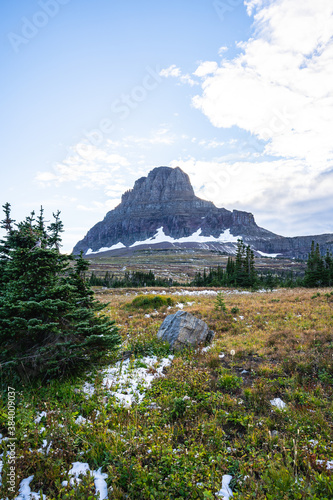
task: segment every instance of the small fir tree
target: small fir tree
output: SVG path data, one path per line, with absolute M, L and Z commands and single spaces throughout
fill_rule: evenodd
M 88 265 L 81 255 L 77 258 L 67 255 L 60 255 L 59 250 L 63 228 L 59 211 L 54 216 L 54 221 L 46 229 L 42 208 L 36 220 L 33 213 L 15 227 L 10 217 L 10 204 L 5 204 L 5 218 L 2 222 L 2 227 L 8 232 L 5 238 L 0 244 L 0 278 L 1 282 L 0 297 L 0 364 L 9 373 L 16 373 L 22 378 L 49 378 L 75 372 L 84 368 L 116 350 L 120 343 L 120 338 L 113 321 L 96 313 L 104 307 L 94 300 L 93 294 L 84 278 Z
M 218 292 L 216 298 L 214 308 L 215 310 L 220 311 L 226 313 L 227 310 L 226 305 L 224 300 L 224 296 L 222 292 Z

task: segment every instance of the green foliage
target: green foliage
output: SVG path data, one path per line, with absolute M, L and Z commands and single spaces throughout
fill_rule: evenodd
M 258 276 L 254 264 L 254 254 L 250 247 L 251 246 L 245 246 L 242 240 L 238 240 L 237 251 L 235 261 L 229 256 L 225 272 L 221 266 L 217 266 L 217 268 L 210 268 L 207 274 L 205 269 L 202 274 L 198 271 L 191 285 L 198 286 L 235 286 L 245 288 L 253 288 L 257 286 L 258 282 Z
M 173 420 L 184 416 L 186 409 L 186 400 L 180 397 L 176 397 L 173 401 L 171 413 L 171 416 Z
M 223 294 L 220 292 L 219 292 L 216 297 L 215 304 L 214 306 L 215 310 L 223 312 L 226 312 L 226 305 L 225 303 Z
M 239 313 L 239 309 L 236 305 L 235 307 L 232 307 L 231 312 L 233 314 L 237 314 Z
M 172 286 L 176 284 L 170 279 L 156 277 L 151 270 L 149 272 L 139 271 L 126 271 L 123 277 L 120 277 L 107 271 L 103 277 L 97 276 L 93 271 L 88 281 L 91 286 L 101 286 L 109 288 L 155 287 L 161 286 L 166 287 Z
M 134 309 L 146 309 L 144 310 L 153 309 L 157 309 L 163 307 L 172 306 L 175 302 L 173 298 L 159 295 L 140 295 L 135 297 L 131 303 L 127 307 Z
M 156 356 L 163 357 L 167 356 L 170 352 L 170 348 L 169 343 L 165 342 L 160 339 L 156 337 L 156 333 L 154 332 L 152 337 L 148 337 L 147 334 L 138 337 L 134 339 L 130 342 L 128 346 L 128 350 L 136 357 L 143 356 Z
M 219 377 L 217 381 L 217 387 L 222 390 L 226 392 L 232 393 L 237 392 L 237 390 L 241 387 L 243 382 L 242 378 L 237 376 L 233 374 L 229 371 L 225 369 L 221 369 Z
M 316 287 L 325 287 L 332 286 L 333 282 L 333 258 L 329 250 L 323 258 L 320 252 L 319 244 L 315 245 L 314 241 L 312 241 L 311 251 L 310 251 L 307 262 L 307 268 L 305 273 L 304 282 L 304 286 L 311 288 Z
M 267 500 L 300 500 L 310 498 L 314 500 L 327 500 L 332 498 L 333 490 L 333 479 L 329 477 L 316 473 L 316 480 L 310 485 L 307 484 L 302 477 L 298 478 L 293 469 L 279 464 L 274 464 L 273 466 L 269 466 L 263 477 L 265 483 L 266 495 Z
M 8 233 L 0 245 L 0 343 L 1 347 L 0 362 L 9 376 L 30 379 L 38 377 L 50 378 L 78 371 L 95 362 L 108 352 L 114 351 L 121 341 L 114 323 L 98 313 L 103 307 L 93 299 L 93 294 L 84 278 L 89 265 L 81 256 L 75 259 L 68 255 L 61 255 L 59 251 L 62 228 L 59 212 L 54 215 L 54 222 L 46 228 L 42 208 L 36 220 L 34 212 L 14 228 L 10 218 L 10 204 L 5 204 L 5 218 L 2 222 L 2 226 Z

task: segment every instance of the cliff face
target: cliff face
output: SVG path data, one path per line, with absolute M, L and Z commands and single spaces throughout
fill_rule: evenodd
M 230 235 L 244 237 L 248 236 L 257 237 L 272 237 L 276 235 L 257 226 L 251 213 L 236 211 L 229 211 L 223 208 L 218 208 L 211 202 L 200 199 L 195 195 L 188 176 L 179 168 L 159 167 L 151 171 L 147 177 L 142 177 L 135 182 L 133 189 L 128 191 L 123 194 L 121 203 L 113 210 L 108 212 L 104 220 L 96 224 L 74 248 L 74 253 L 91 251 L 95 252 L 102 248 L 109 248 L 120 243 L 127 247 L 142 241 L 153 238 L 159 228 L 163 227 L 164 234 L 174 239 L 189 237 L 201 229 L 200 234 L 206 237 L 218 238 L 224 230 L 229 229 Z
M 287 257 L 306 257 L 310 249 L 312 239 L 319 243 L 322 251 L 333 250 L 333 235 L 328 235 L 286 238 L 270 232 L 258 226 L 251 213 L 236 210 L 230 211 L 223 208 L 218 208 L 211 202 L 200 199 L 195 194 L 187 174 L 179 168 L 160 167 L 152 170 L 148 175 L 137 180 L 132 189 L 124 193 L 120 204 L 113 210 L 107 213 L 104 219 L 90 229 L 84 239 L 77 243 L 72 252 L 76 254 L 82 251 L 86 254 L 115 247 L 124 249 L 141 243 L 150 246 L 156 244 L 160 247 L 201 247 L 234 253 L 237 240 L 239 236 L 255 250 L 269 254 L 280 254 Z M 160 235 L 157 243 L 156 234 Z

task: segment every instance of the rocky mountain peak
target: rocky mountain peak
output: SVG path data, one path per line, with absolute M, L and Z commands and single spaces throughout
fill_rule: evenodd
M 182 202 L 195 199 L 195 194 L 188 175 L 179 168 L 162 167 L 158 167 L 150 171 L 147 177 L 140 177 L 135 183 L 132 189 L 123 194 L 122 199 L 122 204 L 127 205 L 131 205 L 141 203 L 157 203 L 182 201 Z
M 179 168 L 162 167 L 155 168 L 145 177 L 139 178 L 135 183 L 133 188 L 123 194 L 121 203 L 113 210 L 107 213 L 103 221 L 96 224 L 74 248 L 74 254 L 82 251 L 89 254 L 95 252 L 125 248 L 130 248 L 134 246 L 166 242 L 170 245 L 187 244 L 193 245 L 198 243 L 208 248 L 207 244 L 221 244 L 219 248 L 225 250 L 225 244 L 234 244 L 240 236 L 245 239 L 255 239 L 259 237 L 270 238 L 275 235 L 257 226 L 252 213 L 237 211 L 232 211 L 216 207 L 212 202 L 200 199 L 195 194 L 188 175 Z

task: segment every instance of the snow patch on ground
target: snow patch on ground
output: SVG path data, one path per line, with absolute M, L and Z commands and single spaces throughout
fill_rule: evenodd
M 317 460 L 316 459 L 316 463 L 320 465 L 324 465 L 326 462 L 326 469 L 329 470 L 333 470 L 333 461 Z
M 117 362 L 115 365 L 101 371 L 104 376 L 102 383 L 119 402 L 121 404 L 129 408 L 134 401 L 142 402 L 145 392 L 151 385 L 152 381 L 159 376 L 163 376 L 163 372 L 164 368 L 170 365 L 173 359 L 174 355 L 169 355 L 168 357 L 159 359 L 155 356 L 147 357 L 134 361 L 129 359 Z M 93 385 L 86 383 L 81 390 L 91 397 L 95 390 Z
M 181 289 L 183 290 L 179 290 L 170 292 L 165 290 L 160 291 L 152 290 L 142 292 L 143 294 L 156 295 L 167 295 L 165 294 L 176 296 L 215 296 L 220 293 L 227 295 L 246 295 L 254 293 L 272 293 L 265 289 L 261 289 L 254 292 L 249 291 L 245 290 L 211 290 L 207 289 L 201 290 L 187 290 Z M 275 292 L 278 290 L 271 290 Z
M 222 479 L 222 486 L 220 490 L 217 494 L 218 497 L 222 497 L 223 500 L 227 500 L 231 497 L 233 496 L 232 490 L 231 490 L 229 486 L 231 479 L 232 481 L 232 476 L 230 475 L 224 475 Z
M 40 495 L 39 493 L 31 492 L 30 484 L 33 479 L 34 475 L 32 475 L 27 478 L 22 480 L 20 484 L 19 491 L 19 495 L 17 496 L 15 500 L 38 500 L 40 499 Z M 46 497 L 43 493 L 43 500 L 46 500 Z
M 276 398 L 272 400 L 270 400 L 271 405 L 276 407 L 281 410 L 285 408 L 286 407 L 286 403 L 284 403 L 280 398 Z
M 90 383 L 86 382 L 85 381 L 84 387 L 83 385 L 82 391 L 89 396 L 91 396 L 94 394 L 95 388 L 94 390 L 94 385 Z
M 87 420 L 87 419 L 80 415 L 76 418 L 75 423 L 79 425 L 83 425 L 86 424 Z
M 132 361 L 129 359 L 123 362 L 118 362 L 116 365 L 102 371 L 106 375 L 102 382 L 105 387 L 110 388 L 111 392 L 120 403 L 128 407 L 135 401 L 141 402 L 145 394 L 145 390 L 149 388 L 153 380 L 158 376 L 163 376 L 163 369 L 171 364 L 174 356 L 171 355 L 166 358 L 159 359 L 155 356 L 149 357 L 145 357 L 139 360 L 140 366 L 136 367 L 137 361 Z
M 101 468 L 96 471 L 90 470 L 89 463 L 78 462 L 74 462 L 69 472 L 69 476 L 71 476 L 70 485 L 73 486 L 81 482 L 80 475 L 85 475 L 90 472 L 91 475 L 93 476 L 96 490 L 96 497 L 99 492 L 99 499 L 104 500 L 108 498 L 107 485 L 106 481 L 107 477 L 107 474 L 101 472 Z M 62 485 L 67 486 L 68 482 L 63 480 Z
M 42 418 L 47 416 L 47 413 L 44 411 L 43 411 L 39 413 L 35 419 L 34 422 L 38 424 L 42 419 Z

